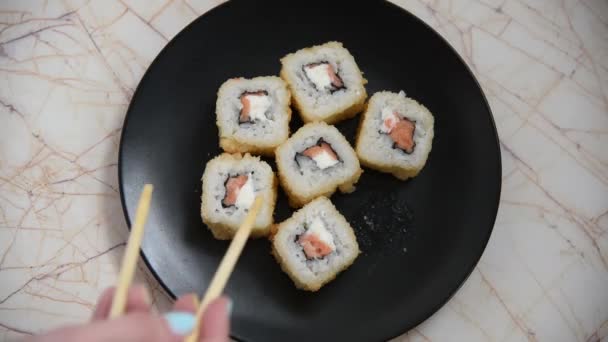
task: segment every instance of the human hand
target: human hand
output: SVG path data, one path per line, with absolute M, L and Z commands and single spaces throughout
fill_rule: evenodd
M 83 341 L 98 342 L 106 341 L 127 342 L 176 342 L 181 341 L 191 332 L 195 325 L 195 313 L 198 303 L 196 295 L 192 294 L 182 296 L 175 302 L 171 312 L 161 315 L 152 310 L 147 290 L 142 286 L 133 286 L 128 291 L 126 307 L 124 315 L 115 319 L 108 318 L 114 294 L 114 288 L 106 289 L 101 296 L 90 322 L 84 324 L 60 328 L 43 335 L 35 336 L 26 341 L 31 342 L 79 342 Z M 229 322 L 230 300 L 223 297 L 211 302 L 203 316 L 199 337 L 199 342 L 229 342 Z

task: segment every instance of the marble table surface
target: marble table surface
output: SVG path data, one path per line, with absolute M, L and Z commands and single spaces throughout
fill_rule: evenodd
M 494 233 L 477 268 L 452 300 L 425 323 L 394 341 L 608 341 L 608 0 L 392 0 L 432 26 L 454 46 L 475 73 L 491 105 L 501 140 L 503 171 L 503 193 Z M 155 56 L 184 26 L 222 1 L 208 0 L 78 0 L 36 1 L 7 0 L 0 2 L 0 340 L 14 340 L 64 324 L 87 320 L 101 290 L 115 282 L 127 232 L 120 204 L 117 182 L 117 152 L 124 115 L 138 82 Z M 143 265 L 139 266 L 138 280 L 147 283 L 160 310 L 168 306 L 170 301 Z

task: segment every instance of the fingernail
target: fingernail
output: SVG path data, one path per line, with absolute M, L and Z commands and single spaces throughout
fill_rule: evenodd
M 233 304 L 232 300 L 228 298 L 227 301 L 226 306 L 226 310 L 228 317 L 231 317 L 233 309 Z
M 170 312 L 163 315 L 169 326 L 171 331 L 176 335 L 183 336 L 188 335 L 194 328 L 196 324 L 196 320 L 195 316 L 191 313 L 187 312 Z

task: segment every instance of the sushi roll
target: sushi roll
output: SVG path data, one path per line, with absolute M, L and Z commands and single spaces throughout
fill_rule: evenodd
M 317 291 L 325 284 L 331 281 L 342 271 L 349 267 L 357 257 L 360 251 L 353 229 L 328 198 L 319 197 L 299 210 L 290 218 L 274 227 L 272 238 L 272 253 L 283 270 L 293 281 L 297 288 L 309 291 Z
M 285 142 L 276 149 L 276 161 L 280 182 L 288 197 L 291 207 L 300 207 L 320 195 L 329 196 L 338 188 L 343 192 L 354 192 L 354 186 L 363 171 L 360 167 L 359 161 L 354 151 L 345 138 L 335 127 L 322 122 L 317 122 L 304 125 Z
M 284 81 L 280 78 L 275 76 L 250 78 L 233 78 L 223 83 L 218 92 L 216 107 L 216 121 L 219 131 L 220 146 L 225 151 L 230 153 L 245 152 L 271 156 L 277 146 L 285 141 L 289 135 L 289 123 L 291 116 L 290 102 L 291 96 Z
M 363 110 L 367 94 L 364 85 L 367 81 L 363 77 L 352 55 L 338 42 L 329 42 L 324 44 L 303 49 L 287 55 L 281 59 L 282 67 L 280 75 L 288 84 L 294 98 L 295 105 L 299 112 L 304 122 L 323 121 L 331 124 L 354 116 Z
M 370 99 L 367 109 L 363 115 L 360 124 L 356 144 L 356 152 L 363 165 L 380 171 L 390 173 L 399 179 L 404 180 L 417 175 L 424 166 L 431 150 L 434 133 L 434 118 L 428 109 L 414 100 L 406 97 L 402 90 L 399 94 L 386 91 L 382 91 L 374 94 Z
M 231 239 L 244 219 L 256 196 L 263 195 L 263 204 L 257 216 L 251 233 L 252 237 L 267 236 L 273 223 L 273 214 L 276 202 L 277 190 L 277 182 L 274 173 L 268 164 L 256 157 L 250 155 L 230 154 L 224 153 L 209 161 L 206 166 L 202 179 L 202 197 L 201 214 L 203 222 L 208 226 L 215 238 L 222 240 Z

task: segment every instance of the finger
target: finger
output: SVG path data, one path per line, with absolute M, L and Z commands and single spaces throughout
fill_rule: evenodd
M 127 297 L 127 301 L 125 305 L 125 312 L 145 312 L 150 311 L 151 305 L 150 297 L 146 288 L 142 285 L 135 285 L 128 289 Z M 100 298 L 93 314 L 92 319 L 94 321 L 108 318 L 110 312 L 115 291 L 115 287 L 105 289 Z
M 118 318 L 109 320 L 97 321 L 85 325 L 62 328 L 54 331 L 45 336 L 44 342 L 58 341 L 73 341 L 104 342 L 108 341 L 119 342 L 177 342 L 182 340 L 184 336 L 179 336 L 172 333 L 165 319 L 153 313 L 135 312 Z
M 178 298 L 176 302 L 174 303 L 172 311 L 190 312 L 195 313 L 198 307 L 198 296 L 192 292 L 191 294 L 187 294 L 182 296 Z
M 147 312 L 151 310 L 151 301 L 149 293 L 147 289 L 144 285 L 138 284 L 129 288 L 125 310 L 126 313 L 137 312 Z
M 229 299 L 225 297 L 221 297 L 211 302 L 203 315 L 200 334 L 200 341 L 207 342 L 223 342 L 228 341 L 228 337 L 230 329 L 229 314 L 231 304 Z
M 114 286 L 104 290 L 99 298 L 97 305 L 92 316 L 92 321 L 104 319 L 109 315 L 110 310 L 115 290 Z

